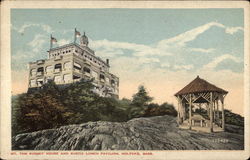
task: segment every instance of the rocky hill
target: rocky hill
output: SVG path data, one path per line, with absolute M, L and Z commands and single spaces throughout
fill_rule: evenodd
M 117 123 L 119 122 L 105 122 L 101 121 L 97 122 L 92 122 L 76 125 L 65 126 L 55 129 L 51 129 L 16 135 L 12 140 L 12 149 L 15 150 L 205 150 L 209 149 L 218 150 L 240 150 L 244 148 L 244 136 L 237 134 L 225 132 L 217 133 L 201 133 L 193 131 L 178 129 L 176 122 L 176 118 L 169 116 L 156 116 L 158 117 L 140 118 L 133 119 L 127 122 Z

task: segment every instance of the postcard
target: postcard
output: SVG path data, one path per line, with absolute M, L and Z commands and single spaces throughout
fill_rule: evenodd
M 169 1 L 27 1 L 3 1 L 1 8 L 1 143 L 1 159 L 8 159 L 247 159 L 249 155 L 249 12 L 249 3 L 241 1 L 235 2 Z

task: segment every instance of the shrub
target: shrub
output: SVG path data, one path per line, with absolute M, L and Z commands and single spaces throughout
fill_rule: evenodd
M 153 116 L 168 115 L 177 116 L 177 112 L 174 107 L 174 106 L 169 104 L 167 102 L 163 103 L 162 105 L 160 105 L 153 103 L 149 104 L 146 110 L 144 115 L 142 116 L 148 117 Z
M 155 116 L 168 114 L 169 115 L 176 115 L 176 112 L 173 106 L 166 103 L 159 106 L 158 104 L 149 103 L 153 98 L 149 96 L 144 86 L 140 86 L 137 93 L 134 95 L 132 100 L 126 99 L 119 100 L 114 98 L 100 97 L 92 91 L 93 87 L 91 81 L 82 81 L 66 85 L 56 85 L 52 80 L 41 87 L 43 88 L 29 90 L 28 93 L 23 94 L 13 97 L 12 102 L 12 135 L 14 135 L 25 132 L 30 132 L 44 129 L 55 128 L 63 125 L 84 123 L 90 121 L 113 121 L 120 122 L 135 118 L 146 116 Z

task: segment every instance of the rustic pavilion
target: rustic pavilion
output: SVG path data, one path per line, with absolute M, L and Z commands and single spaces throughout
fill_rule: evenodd
M 178 98 L 178 123 L 180 128 L 189 129 L 200 131 L 209 132 L 217 132 L 225 130 L 225 126 L 224 103 L 224 99 L 228 92 L 216 86 L 197 76 L 197 78 L 195 79 L 182 89 L 174 95 Z

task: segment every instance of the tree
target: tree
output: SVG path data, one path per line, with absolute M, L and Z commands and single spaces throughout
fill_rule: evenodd
M 20 95 L 12 105 L 13 105 L 13 124 L 19 127 L 13 134 L 19 133 L 22 132 L 27 132 L 57 127 L 62 125 L 65 124 L 65 120 L 64 115 L 65 111 L 64 107 L 60 101 L 53 95 L 49 93 L 42 90 L 41 90 L 34 93 L 24 94 Z
M 141 106 L 142 107 L 146 105 L 154 99 L 148 95 L 148 93 L 143 85 L 142 85 L 138 87 L 138 92 L 135 94 L 133 96 L 132 104 L 137 106 Z
M 132 102 L 130 106 L 127 110 L 129 119 L 133 118 L 137 118 L 143 116 L 146 108 L 147 108 L 148 103 L 152 101 L 154 99 L 148 95 L 148 93 L 143 85 L 142 85 L 138 87 L 138 92 L 135 94 L 133 96 Z

